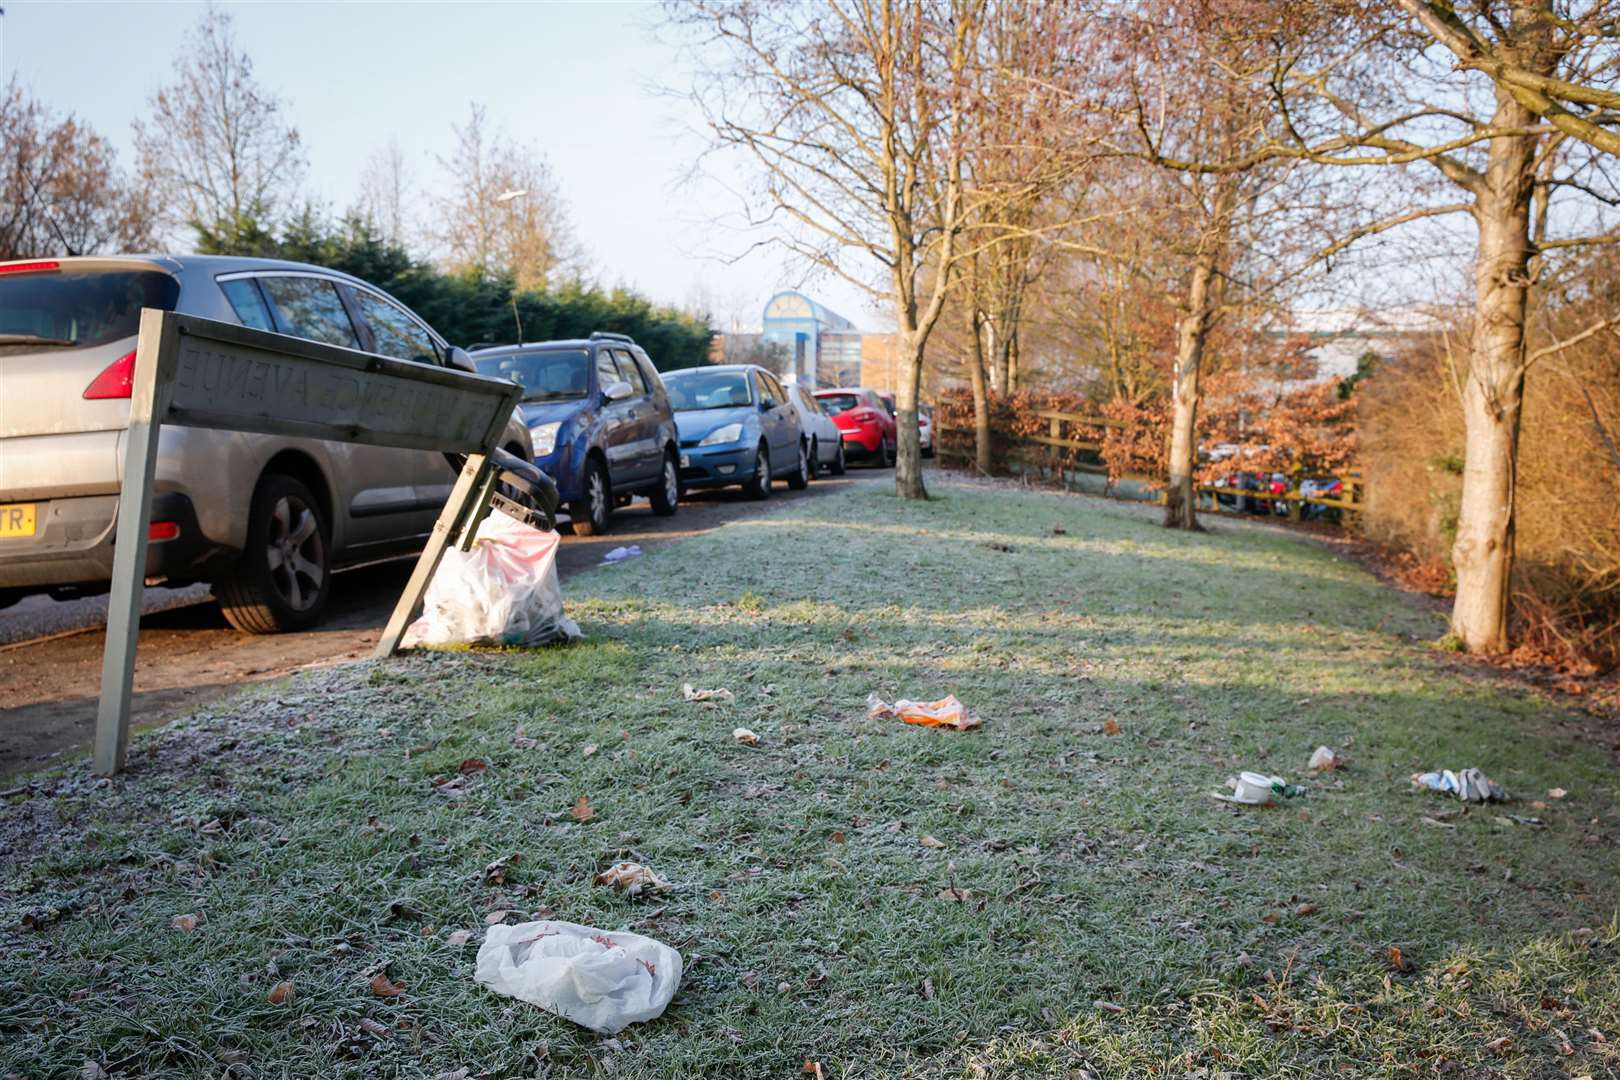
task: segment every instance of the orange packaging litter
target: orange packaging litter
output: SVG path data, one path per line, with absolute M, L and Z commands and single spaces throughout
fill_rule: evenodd
M 897 717 L 907 723 L 930 727 L 945 727 L 957 730 L 967 730 L 981 726 L 981 719 L 972 713 L 953 695 L 931 702 L 917 702 L 903 699 L 890 704 L 880 699 L 875 693 L 868 696 L 869 719 Z

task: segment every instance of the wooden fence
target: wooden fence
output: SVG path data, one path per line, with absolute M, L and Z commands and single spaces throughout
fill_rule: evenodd
M 1103 430 L 1126 427 L 1125 422 L 1100 416 L 1051 410 L 1039 410 L 1022 414 L 1046 422 L 1044 432 L 1013 435 L 997 432 L 1002 461 L 1046 473 L 1056 472 L 1060 481 L 1067 470 L 1107 477 L 1109 470 L 1101 459 Z M 1219 495 L 1230 495 L 1269 506 L 1285 505 L 1289 519 L 1300 520 L 1305 505 L 1326 507 L 1345 512 L 1361 512 L 1365 499 L 1365 486 L 1358 468 L 1332 475 L 1343 484 L 1341 497 L 1303 496 L 1297 483 L 1283 494 L 1216 485 L 1200 485 L 1197 490 L 1200 511 L 1223 513 Z M 936 451 L 942 463 L 972 465 L 974 458 L 974 432 L 971 426 L 949 425 L 936 421 Z M 1149 486 L 1162 483 L 1162 478 L 1128 473 L 1120 478 Z M 1103 491 L 1111 492 L 1115 481 L 1106 478 Z M 1239 513 L 1246 502 L 1225 511 Z M 1157 501 L 1164 502 L 1162 491 Z M 1092 460 L 1079 459 L 1084 454 Z

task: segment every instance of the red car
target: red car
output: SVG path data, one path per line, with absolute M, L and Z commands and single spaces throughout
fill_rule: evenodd
M 892 466 L 895 460 L 897 437 L 895 422 L 881 397 L 874 391 L 864 388 L 843 388 L 818 391 L 815 395 L 840 431 L 846 457 L 852 460 L 866 459 L 875 460 L 882 466 Z

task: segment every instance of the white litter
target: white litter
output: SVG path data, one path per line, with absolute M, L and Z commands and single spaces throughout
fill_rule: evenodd
M 539 921 L 491 927 L 478 953 L 475 980 L 495 992 L 526 1001 L 604 1035 L 614 1035 L 630 1024 L 647 1021 L 660 1016 L 677 990 L 682 971 L 682 958 L 676 950 L 655 940 L 630 932 L 610 932 L 567 922 Z
M 616 562 L 641 555 L 642 551 L 639 545 L 631 545 L 627 547 L 622 546 L 611 550 L 604 555 L 603 562 Z
M 727 688 L 705 689 L 696 689 L 692 683 L 684 683 L 682 689 L 684 700 L 691 702 L 721 701 L 728 702 L 734 701 L 734 694 Z
M 743 727 L 733 729 L 732 736 L 739 743 L 752 746 L 758 745 L 759 741 L 758 735 L 750 729 Z
M 1329 771 L 1337 768 L 1340 764 L 1337 754 L 1329 747 L 1322 745 L 1314 751 L 1309 761 L 1309 768 L 1313 771 Z
M 471 551 L 447 550 L 426 592 L 422 615 L 408 627 L 402 642 L 406 646 L 461 644 L 537 645 L 560 639 L 580 638 L 579 627 L 563 614 L 563 601 L 554 561 L 560 538 L 556 532 L 542 532 L 496 510 L 482 523 Z

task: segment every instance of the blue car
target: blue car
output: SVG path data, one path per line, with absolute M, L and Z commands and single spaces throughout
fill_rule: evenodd
M 716 365 L 670 372 L 664 377 L 679 432 L 679 480 L 683 489 L 738 485 L 754 499 L 768 498 L 773 478 L 785 478 L 792 489 L 804 489 L 811 477 L 809 448 L 791 397 L 771 373 L 754 365 Z
M 513 380 L 525 388 L 518 409 L 531 434 L 534 463 L 554 478 L 576 535 L 600 535 L 607 530 L 612 511 L 638 494 L 648 496 L 654 513 L 665 516 L 676 513 L 680 491 L 676 426 L 664 384 L 646 353 L 627 335 L 598 332 L 586 339 L 483 348 L 470 353 L 479 373 Z

